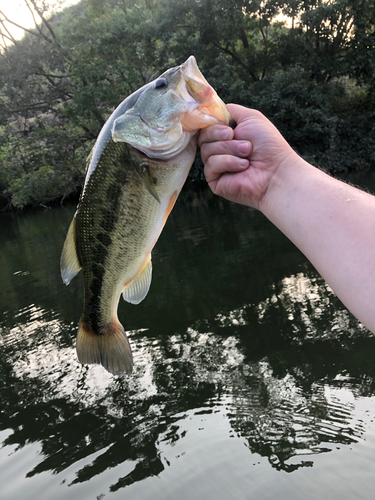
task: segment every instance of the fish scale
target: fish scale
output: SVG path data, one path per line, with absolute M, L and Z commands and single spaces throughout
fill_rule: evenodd
M 135 161 L 130 152 L 130 146 L 125 143 L 109 143 L 105 149 L 96 169 L 91 176 L 84 196 L 77 210 L 76 232 L 82 236 L 77 237 L 77 247 L 84 274 L 84 283 L 85 297 L 83 317 L 85 319 L 91 308 L 90 306 L 95 300 L 97 324 L 90 323 L 93 328 L 105 326 L 108 321 L 106 317 L 106 303 L 101 304 L 99 299 L 103 294 L 112 297 L 118 281 L 113 263 L 118 263 L 116 267 L 120 269 L 122 260 L 129 261 L 141 255 L 141 241 L 146 237 L 147 223 L 151 213 L 150 204 L 157 204 L 146 191 L 146 195 L 150 198 L 149 204 L 142 202 L 143 178 L 139 161 Z M 106 289 L 102 290 L 106 272 L 109 277 Z M 92 192 L 97 194 L 99 185 L 102 197 L 91 196 Z M 143 208 L 147 209 L 148 217 L 141 213 Z M 135 238 L 136 232 L 140 238 Z
M 201 74 L 192 56 L 183 65 L 166 71 L 160 78 L 146 85 L 123 101 L 106 122 L 91 153 L 84 186 L 76 213 L 69 228 L 61 258 L 61 272 L 64 283 L 68 283 L 83 268 L 84 304 L 77 335 L 77 355 L 81 363 L 100 364 L 114 375 L 132 371 L 133 363 L 131 349 L 123 327 L 116 316 L 121 293 L 127 302 L 137 304 L 144 299 L 150 288 L 152 271 L 151 252 L 184 183 L 195 156 L 198 129 L 216 123 L 229 124 L 231 119 L 223 103 Z

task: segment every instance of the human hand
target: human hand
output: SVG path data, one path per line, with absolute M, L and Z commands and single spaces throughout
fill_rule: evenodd
M 208 183 L 213 192 L 229 200 L 260 209 L 275 175 L 278 170 L 298 162 L 302 159 L 296 154 L 273 124 L 261 112 L 233 104 L 228 104 L 227 108 L 237 125 L 234 130 L 222 125 L 214 125 L 201 130 L 198 140 L 201 151 L 202 160 L 205 165 L 204 171 Z

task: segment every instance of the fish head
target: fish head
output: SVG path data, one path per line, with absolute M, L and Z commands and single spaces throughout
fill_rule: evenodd
M 190 56 L 182 65 L 169 69 L 156 79 L 145 86 L 137 92 L 138 96 L 134 101 L 134 97 L 126 111 L 115 119 L 112 126 L 112 140 L 117 141 L 127 142 L 150 157 L 168 160 L 184 150 L 198 130 L 213 124 L 222 124 L 229 125 L 232 120 L 223 102 L 205 79 L 198 67 L 194 56 Z

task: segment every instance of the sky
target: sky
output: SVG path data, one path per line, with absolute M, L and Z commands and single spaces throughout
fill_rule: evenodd
M 34 27 L 34 22 L 31 14 L 29 10 L 26 5 L 24 0 L 0 0 L 0 10 L 10 19 L 20 25 L 26 28 L 30 28 Z M 7 28 L 16 39 L 21 39 L 24 33 L 23 30 L 17 28 L 9 23 L 7 23 L 6 26 Z M 65 0 L 63 3 L 63 7 L 76 3 L 80 0 Z M 55 0 L 50 0 L 52 1 L 47 3 L 55 3 Z M 1 19 L 3 18 L 0 13 Z

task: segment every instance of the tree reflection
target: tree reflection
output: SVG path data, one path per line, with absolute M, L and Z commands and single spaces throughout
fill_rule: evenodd
M 33 442 L 41 443 L 39 461 L 28 473 L 28 478 L 46 471 L 58 473 L 86 458 L 70 485 L 85 482 L 122 463 L 129 466 L 109 490 L 116 491 L 148 477 L 160 475 L 168 464 L 161 454 L 162 447 L 184 441 L 186 432 L 180 424 L 188 412 L 210 412 L 214 406 L 229 422 L 233 433 L 245 438 L 249 450 L 267 458 L 271 467 L 288 472 L 313 465 L 312 455 L 328 451 L 327 443 L 346 445 L 360 440 L 366 425 L 355 416 L 355 404 L 339 399 L 343 388 L 356 397 L 375 395 L 375 369 L 372 362 L 375 352 L 375 339 L 344 308 L 325 283 L 285 239 L 257 216 L 241 209 L 202 204 L 191 224 L 191 208 L 181 205 L 155 252 L 155 273 L 152 300 L 135 308 L 121 305 L 135 357 L 135 371 L 132 376 L 112 377 L 100 367 L 82 367 L 76 360 L 74 345 L 75 324 L 80 312 L 76 297 L 79 284 L 68 293 L 60 286 L 58 272 L 39 261 L 36 267 L 19 254 L 13 260 L 10 243 L 1 255 L 11 280 L 17 270 L 30 271 L 23 279 L 36 282 L 32 299 L 21 293 L 13 281 L 6 286 L 14 294 L 3 303 L 3 311 L 16 310 L 18 315 L 5 314 L 0 326 L 3 342 L 0 353 L 0 429 L 13 429 L 2 446 L 15 445 L 19 449 Z M 187 239 L 199 250 L 208 242 L 211 254 L 183 254 Z M 216 249 L 210 236 L 222 230 L 226 235 Z M 59 245 L 44 243 L 55 254 L 51 260 L 55 266 Z M 189 219 L 189 233 L 180 221 Z M 279 257 L 275 254 L 271 240 L 277 243 Z

